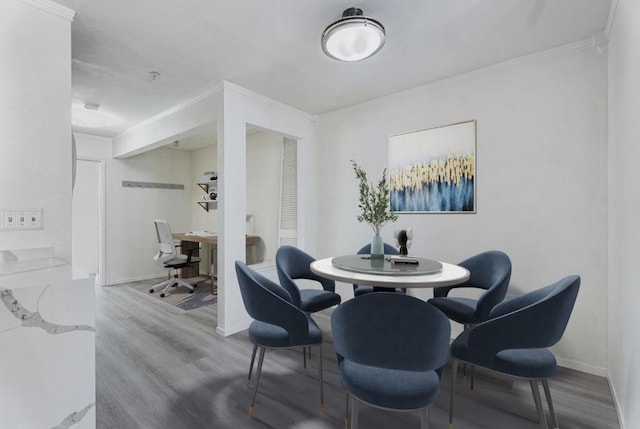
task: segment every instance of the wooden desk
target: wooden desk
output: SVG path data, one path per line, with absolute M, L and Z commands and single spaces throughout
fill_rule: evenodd
M 185 233 L 172 233 L 173 239 L 181 241 L 182 254 L 186 254 L 192 249 L 192 256 L 199 256 L 199 243 L 207 244 L 210 250 L 212 272 L 210 274 L 213 278 L 217 273 L 217 252 L 218 236 L 205 236 L 189 235 Z M 247 264 L 253 264 L 257 262 L 257 246 L 260 241 L 260 237 L 246 235 L 246 246 L 249 251 L 248 253 Z M 186 278 L 199 276 L 199 270 L 197 266 L 192 267 L 186 267 L 181 270 L 181 277 Z

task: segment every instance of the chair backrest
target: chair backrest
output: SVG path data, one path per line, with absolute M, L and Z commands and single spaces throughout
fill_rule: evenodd
M 393 246 L 392 245 L 385 242 L 386 243 L 383 243 L 384 250 L 384 254 L 389 255 L 399 255 L 399 251 Z M 360 249 L 357 253 L 358 254 L 370 254 L 371 252 L 371 243 L 368 243 Z M 353 284 L 354 293 L 359 285 L 357 284 Z M 402 290 L 406 292 L 406 289 Z
M 247 312 L 253 319 L 281 327 L 287 331 L 294 342 L 305 338 L 308 334 L 308 318 L 302 311 L 292 304 L 290 294 L 279 285 L 248 267 L 244 262 L 236 261 L 235 266 L 237 276 L 244 305 Z
M 299 279 L 304 279 L 316 281 L 320 283 L 324 290 L 335 292 L 335 282 L 315 274 L 310 270 L 310 264 L 316 260 L 313 257 L 299 249 L 292 246 L 281 246 L 276 253 L 276 266 L 279 279 L 282 286 L 291 296 L 293 304 L 299 307 L 301 298 L 299 289 L 294 280 Z
M 164 262 L 176 257 L 177 253 L 172 234 L 170 227 L 167 221 L 163 220 L 154 220 L 155 227 L 159 246 L 159 252 L 155 255 L 154 259 L 159 265 L 163 265 Z
M 506 295 L 510 280 L 512 265 L 510 259 L 507 254 L 501 251 L 492 250 L 480 253 L 462 261 L 458 265 L 467 269 L 470 273 L 470 277 L 466 282 L 450 287 L 434 288 L 434 297 L 446 296 L 452 288 L 467 287 L 477 288 L 486 290 L 478 300 L 476 309 L 476 313 L 478 320 L 482 321 L 487 319 L 492 308 L 499 303 L 503 301 Z
M 347 301 L 336 308 L 332 313 L 331 324 L 335 350 L 339 360 L 346 359 L 370 366 L 418 371 L 435 370 L 447 363 L 449 341 L 451 328 L 447 317 L 432 305 L 411 296 L 388 292 L 380 292 L 366 295 Z
M 506 301 L 495 306 L 491 312 L 490 319 L 469 329 L 468 345 L 470 349 L 479 354 L 489 363 L 500 350 L 527 348 L 545 348 L 553 346 L 561 339 L 567 325 L 576 300 L 580 284 L 580 277 L 576 275 L 570 275 L 548 286 Z
M 393 246 L 392 245 L 385 242 L 384 244 L 383 242 L 384 249 L 384 253 L 390 255 L 399 255 L 399 251 Z M 370 254 L 371 252 L 371 245 L 372 244 L 368 243 L 360 249 L 357 253 L 358 254 Z

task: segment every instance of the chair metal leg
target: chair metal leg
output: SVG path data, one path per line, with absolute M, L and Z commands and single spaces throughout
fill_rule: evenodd
M 464 363 L 462 364 L 463 372 L 462 370 L 463 376 L 463 383 L 467 384 L 466 383 L 467 379 L 466 368 L 466 363 Z M 467 329 L 467 325 L 465 324 L 463 324 L 463 332 Z
M 539 425 L 541 429 L 547 429 L 546 419 L 544 413 L 543 409 L 537 380 L 530 380 L 530 383 L 538 415 L 539 421 Z
M 346 401 L 345 414 L 344 425 L 344 429 L 349 429 L 349 394 L 347 391 L 346 396 Z
M 474 368 L 476 368 L 472 365 L 470 365 L 470 397 L 473 401 L 474 397 Z
M 250 381 L 252 373 L 255 360 L 256 353 L 257 349 L 257 345 L 254 344 L 254 345 L 251 358 L 250 367 L 249 371 L 246 385 L 248 389 L 250 386 Z
M 359 401 L 357 398 L 353 397 L 351 409 L 351 429 L 358 429 L 359 427 Z
M 306 347 L 303 347 L 303 372 L 306 377 L 307 373 L 307 361 L 306 354 L 307 352 Z
M 467 367 L 466 363 L 463 363 L 463 383 L 466 384 L 467 382 L 468 377 L 467 376 Z M 468 329 L 471 325 L 469 324 L 463 324 L 463 332 Z M 473 375 L 470 376 L 473 377 Z
M 427 407 L 422 410 L 421 411 L 421 429 L 429 429 L 430 413 L 430 407 Z
M 554 427 L 554 429 L 559 429 L 559 425 L 557 419 L 553 405 L 552 399 L 547 379 L 543 379 L 542 381 L 543 387 L 547 401 L 550 413 Z
M 452 362 L 452 369 L 450 395 L 449 418 L 449 429 L 453 429 L 453 408 L 455 388 L 456 382 L 456 378 L 458 365 L 458 361 L 454 359 Z
M 266 349 L 263 346 L 260 350 L 257 373 L 256 385 L 253 396 L 251 404 L 249 411 L 249 417 L 252 417 L 254 409 L 255 402 L 259 386 L 260 379 L 263 362 Z
M 323 362 L 322 351 L 322 344 L 320 344 L 319 347 L 319 361 L 320 383 L 320 404 L 321 402 L 320 409 L 323 414 L 325 411 L 324 406 L 323 385 L 323 365 L 322 360 Z

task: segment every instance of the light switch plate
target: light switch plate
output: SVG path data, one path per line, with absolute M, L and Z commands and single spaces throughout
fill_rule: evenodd
M 15 210 L 3 210 L 2 215 L 2 226 L 3 230 L 9 230 L 14 229 L 17 224 Z
M 26 230 L 43 229 L 43 208 L 36 208 L 34 209 L 5 209 L 1 210 L 0 229 L 5 231 L 18 230 Z

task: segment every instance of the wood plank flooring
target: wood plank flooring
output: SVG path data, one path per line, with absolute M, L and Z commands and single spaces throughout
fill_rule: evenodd
M 251 419 L 246 415 L 253 391 L 245 386 L 252 346 L 244 332 L 225 338 L 215 335 L 216 306 L 184 311 L 122 285 L 97 290 L 96 345 L 97 397 L 97 428 L 102 429 L 194 429 L 207 428 L 218 429 L 237 428 L 310 429 L 343 428 L 346 396 L 338 381 L 337 366 L 330 329 L 330 310 L 313 316 L 324 332 L 323 353 L 326 413 L 322 414 L 319 408 L 318 351 L 313 349 L 312 366 L 305 377 L 302 371 L 302 350 L 270 351 L 266 354 L 254 415 Z M 538 429 L 537 417 L 529 383 L 512 382 L 489 373 L 476 371 L 475 401 L 469 398 L 468 389 L 460 376 L 456 387 L 454 429 Z M 607 379 L 561 368 L 559 374 L 549 381 L 561 429 L 620 428 Z M 420 428 L 419 417 L 416 413 L 389 412 L 362 405 L 360 409 L 360 428 L 366 429 Z M 441 397 L 431 410 L 431 429 L 447 428 L 450 380 L 448 369 L 443 374 Z

